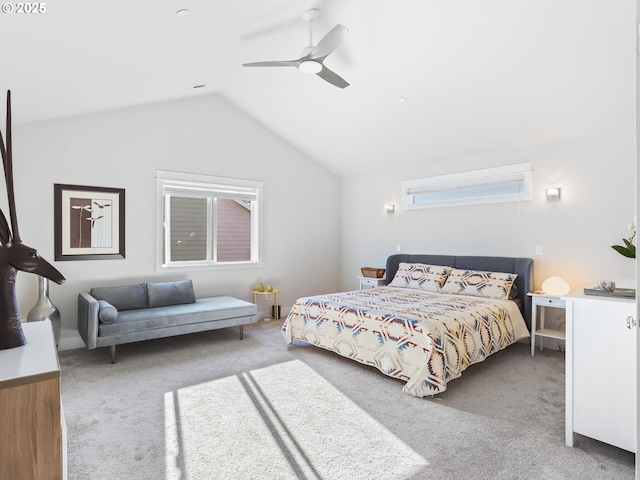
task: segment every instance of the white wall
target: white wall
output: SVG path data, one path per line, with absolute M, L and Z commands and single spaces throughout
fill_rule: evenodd
M 523 90 L 519 94 L 554 98 L 559 93 L 576 105 L 572 119 L 555 115 L 552 107 L 541 105 L 538 114 L 546 117 L 546 128 L 536 143 L 525 144 L 527 125 L 522 126 L 522 135 L 514 134 L 509 143 L 494 145 L 491 149 L 454 158 L 424 158 L 424 163 L 397 169 L 392 158 L 387 159 L 388 169 L 354 176 L 343 181 L 343 266 L 341 282 L 343 288 L 356 288 L 360 266 L 384 266 L 385 258 L 400 246 L 401 252 L 418 253 L 522 256 L 534 258 L 535 285 L 539 288 L 543 280 L 552 275 L 564 276 L 574 290 L 593 285 L 599 279 L 635 279 L 635 262 L 617 253 L 610 247 L 629 235 L 627 227 L 635 215 L 635 94 L 636 24 L 629 11 L 633 6 L 627 5 L 610 11 L 610 16 L 589 27 L 590 40 L 598 40 L 598 48 L 571 48 L 572 57 L 562 66 L 540 65 L 540 78 L 552 79 L 556 75 L 562 82 L 542 81 L 535 92 Z M 534 197 L 529 202 L 429 209 L 410 211 L 401 211 L 400 182 L 405 180 L 511 164 L 532 162 Z M 498 101 L 487 111 L 486 122 L 477 128 L 489 132 L 500 124 L 491 122 L 506 107 Z M 562 199 L 558 202 L 546 202 L 546 187 L 562 187 Z M 411 135 L 420 135 L 420 121 L 406 126 L 407 137 L 402 144 L 411 145 Z M 386 214 L 382 207 L 388 203 L 396 203 L 396 214 Z M 464 123 L 466 108 L 472 105 L 461 105 L 456 112 Z M 569 30 L 565 47 L 572 46 L 577 37 Z M 575 85 L 576 89 L 557 91 L 562 85 Z M 543 246 L 543 255 L 536 255 L 536 245 Z
M 197 296 L 230 295 L 251 301 L 250 289 L 260 281 L 281 289 L 280 304 L 288 308 L 300 296 L 337 290 L 339 283 L 340 229 L 320 229 L 324 221 L 338 219 L 340 214 L 340 183 L 337 178 L 285 142 L 219 95 L 209 95 L 85 116 L 14 127 L 14 165 L 18 214 L 23 242 L 34 247 L 68 278 L 62 286 L 51 284 L 51 298 L 61 311 L 63 322 L 61 348 L 82 345 L 77 332 L 77 294 L 94 286 L 180 278 L 192 278 Z M 178 171 L 264 181 L 264 267 L 185 273 L 169 276 L 155 271 L 155 169 Z M 54 261 L 53 183 L 122 188 L 126 189 L 126 260 Z M 17 286 L 19 309 L 23 322 L 36 299 L 38 278 L 34 275 L 19 272 Z M 0 193 L 6 199 L 4 188 Z
M 592 285 L 599 279 L 626 279 L 635 277 L 634 262 L 619 255 L 610 246 L 621 242 L 635 213 L 634 138 L 632 132 L 626 135 L 610 134 L 544 145 L 517 151 L 503 152 L 452 159 L 434 166 L 426 165 L 365 175 L 344 180 L 343 195 L 345 207 L 344 222 L 342 287 L 354 288 L 360 266 L 383 266 L 386 258 L 399 244 L 401 252 L 468 255 L 522 256 L 534 258 L 534 275 L 537 288 L 550 275 L 561 275 L 576 289 Z M 438 208 L 409 211 L 401 210 L 400 184 L 402 180 L 515 163 L 531 160 L 534 173 L 533 179 L 534 197 L 529 202 Z M 562 199 L 553 203 L 546 200 L 545 189 L 550 186 L 562 187 Z M 394 214 L 384 213 L 383 205 L 393 203 L 397 206 Z M 543 246 L 543 255 L 536 255 L 536 245 Z

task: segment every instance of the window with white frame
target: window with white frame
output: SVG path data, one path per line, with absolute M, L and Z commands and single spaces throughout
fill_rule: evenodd
M 403 209 L 414 209 L 489 203 L 523 201 L 532 199 L 532 174 L 530 161 L 518 164 L 438 176 L 407 181 L 403 181 L 401 185 L 403 204 Z
M 157 268 L 197 268 L 204 267 L 254 265 L 260 263 L 260 239 L 262 182 L 165 171 L 156 171 L 156 208 L 157 212 L 156 261 Z

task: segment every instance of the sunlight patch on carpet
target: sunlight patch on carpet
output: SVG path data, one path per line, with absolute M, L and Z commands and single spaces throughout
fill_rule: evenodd
M 166 480 L 270 478 L 275 479 L 368 479 L 372 478 L 409 479 L 429 463 L 302 361 L 295 360 L 165 393 L 165 436 Z

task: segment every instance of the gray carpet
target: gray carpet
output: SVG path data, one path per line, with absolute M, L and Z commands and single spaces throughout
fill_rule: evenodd
M 574 449 L 564 446 L 564 353 L 546 350 L 532 358 L 527 344 L 516 344 L 467 370 L 461 378 L 451 381 L 446 392 L 431 398 L 419 399 L 401 392 L 403 382 L 384 376 L 376 370 L 356 363 L 329 352 L 297 342 L 287 349 L 279 332 L 280 321 L 245 327 L 245 338 L 240 342 L 236 328 L 119 346 L 117 364 L 110 365 L 108 349 L 62 351 L 59 356 L 62 369 L 62 393 L 68 431 L 68 480 L 131 479 L 173 480 L 220 479 L 408 479 L 633 479 L 635 455 L 579 435 Z

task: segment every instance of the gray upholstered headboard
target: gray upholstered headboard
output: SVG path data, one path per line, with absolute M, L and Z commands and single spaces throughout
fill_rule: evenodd
M 518 275 L 515 282 L 518 290 L 517 298 L 523 301 L 524 309 L 524 318 L 527 326 L 531 331 L 531 297 L 526 294 L 533 291 L 533 260 L 529 258 L 511 257 L 461 256 L 422 254 L 395 254 L 388 257 L 386 264 L 386 282 L 389 283 L 394 277 L 401 262 L 448 266 L 461 269 L 493 271 L 497 272 L 514 273 Z

